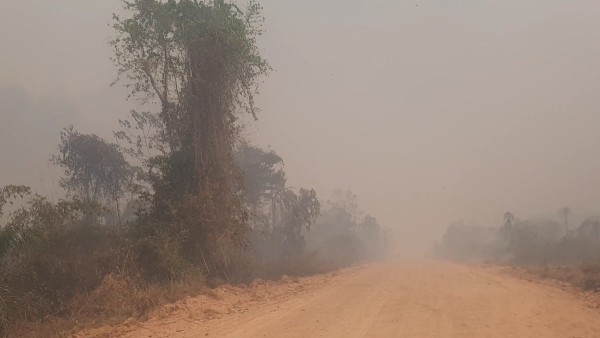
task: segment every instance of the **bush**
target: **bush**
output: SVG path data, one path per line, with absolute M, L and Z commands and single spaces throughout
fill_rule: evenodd
M 12 299 L 19 299 L 19 303 L 12 300 L 9 304 L 13 318 L 29 320 L 43 318 L 52 314 L 68 314 L 69 301 L 77 294 L 91 291 L 100 284 L 105 275 L 120 270 L 118 264 L 123 261 L 122 242 L 118 233 L 112 229 L 99 226 L 72 225 L 68 227 L 59 227 L 49 226 L 33 236 L 18 249 L 6 256 L 1 265 L 4 272 L 0 280 L 6 287 Z
M 61 201 L 54 204 L 39 196 L 32 196 L 25 206 L 12 213 L 6 225 L 0 229 L 0 235 L 10 231 L 19 240 L 0 257 L 0 269 L 4 272 L 0 276 L 0 335 L 6 333 L 7 327 L 18 322 L 42 322 L 49 318 L 61 318 L 67 321 L 74 317 L 81 318 L 101 316 L 109 321 L 144 316 L 153 308 L 167 301 L 172 301 L 183 295 L 198 291 L 204 286 L 204 275 L 201 270 L 183 258 L 179 240 L 163 235 L 140 237 L 128 227 L 107 226 L 96 222 L 90 223 L 79 201 Z

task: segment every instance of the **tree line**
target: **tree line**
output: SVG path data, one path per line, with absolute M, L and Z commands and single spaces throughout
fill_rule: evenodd
M 267 61 L 260 55 L 256 40 L 262 32 L 261 5 L 251 0 L 245 8 L 220 0 L 123 0 L 124 13 L 113 17 L 114 38 L 109 42 L 114 51 L 113 61 L 118 70 L 118 80 L 130 90 L 129 96 L 147 104 L 148 111 L 133 111 L 121 120 L 112 142 L 93 134 L 85 134 L 70 125 L 61 132 L 58 151 L 50 160 L 64 171 L 58 183 L 66 194 L 57 201 L 38 194 L 26 186 L 10 185 L 0 189 L 0 332 L 5 334 L 19 322 L 38 322 L 57 317 L 66 319 L 103 312 L 122 318 L 143 314 L 161 302 L 147 293 L 159 287 L 163 301 L 173 300 L 206 284 L 247 281 L 253 278 L 321 272 L 369 259 L 380 258 L 385 252 L 390 235 L 373 217 L 362 213 L 352 192 L 339 192 L 332 201 L 322 202 L 311 188 L 292 189 L 287 184 L 283 160 L 276 152 L 250 144 L 241 137 L 241 115 L 248 114 L 256 119 L 259 111 L 254 101 L 260 79 L 271 71 Z
M 467 259 L 494 262 L 510 263 L 522 265 L 596 265 L 600 263 L 600 217 L 588 217 L 578 225 L 574 226 L 570 222 L 571 208 L 562 208 L 557 213 L 556 217 L 545 219 L 522 220 L 510 212 L 506 212 L 495 227 L 481 227 L 473 224 L 455 223 L 448 227 L 440 243 L 436 249 L 438 254 L 447 257 L 463 260 Z

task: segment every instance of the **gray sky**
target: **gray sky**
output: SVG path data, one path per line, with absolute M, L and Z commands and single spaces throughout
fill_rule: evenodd
M 459 219 L 497 226 L 508 209 L 522 218 L 552 215 L 561 207 L 570 205 L 579 216 L 600 215 L 600 94 L 600 3 L 596 0 L 411 0 L 341 0 L 315 1 L 263 0 L 266 32 L 260 44 L 275 70 L 261 86 L 259 121 L 248 128 L 249 136 L 261 145 L 270 146 L 285 158 L 290 185 L 312 187 L 327 198 L 335 188 L 351 189 L 358 195 L 361 206 L 384 224 L 395 228 L 400 247 L 410 250 L 423 247 L 449 223 Z M 80 130 L 110 136 L 118 122 L 136 103 L 125 101 L 126 92 L 120 87 L 108 87 L 115 75 L 109 46 L 111 13 L 120 10 L 119 0 L 1 0 L 0 7 L 0 111 L 3 121 L 0 127 L 0 185 L 15 182 L 50 188 L 46 159 L 56 148 L 60 128 L 73 122 Z

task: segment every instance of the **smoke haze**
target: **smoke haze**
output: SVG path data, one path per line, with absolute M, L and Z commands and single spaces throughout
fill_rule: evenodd
M 253 141 L 273 148 L 284 158 L 290 186 L 309 186 L 326 195 L 339 188 L 356 192 L 365 211 L 378 216 L 380 223 L 393 228 L 400 253 L 425 251 L 450 222 L 461 219 L 487 225 L 501 225 L 503 213 L 509 210 L 522 218 L 553 214 L 560 208 L 569 205 L 580 218 L 600 214 L 600 158 L 598 154 L 600 115 L 600 68 L 596 65 L 600 57 L 600 3 L 592 0 L 572 2 L 554 0 L 508 1 L 437 0 L 401 1 L 291 1 L 263 0 L 266 33 L 260 38 L 264 54 L 275 70 L 264 81 L 258 103 L 262 111 L 257 122 L 250 124 L 246 132 Z M 0 8 L 0 44 L 0 112 L 4 121 L 0 127 L 0 185 L 19 183 L 50 189 L 47 155 L 55 150 L 61 128 L 72 123 L 82 130 L 110 137 L 119 120 L 139 104 L 125 101 L 126 89 L 108 86 L 117 77 L 109 46 L 111 14 L 120 10 L 120 1 L 28 0 L 2 0 Z

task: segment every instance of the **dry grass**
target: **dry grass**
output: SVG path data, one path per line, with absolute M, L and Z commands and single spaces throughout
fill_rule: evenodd
M 74 317 L 96 317 L 102 315 L 109 318 L 124 319 L 131 317 L 141 317 L 151 309 L 164 302 L 165 298 L 164 290 L 156 285 L 152 285 L 144 287 L 127 277 L 111 274 L 104 278 L 100 286 L 93 291 L 88 295 L 80 297 L 74 301 L 73 307 L 75 310 Z
M 91 328 L 118 324 L 130 321 L 145 320 L 150 313 L 161 305 L 174 302 L 187 296 L 199 294 L 205 287 L 205 278 L 200 274 L 189 274 L 188 278 L 166 285 L 156 284 L 145 284 L 126 276 L 111 274 L 106 276 L 100 285 L 90 293 L 76 296 L 70 306 L 70 315 L 65 317 L 49 316 L 43 320 L 33 322 L 22 321 L 13 326 L 7 334 L 11 337 L 69 337 L 84 328 Z
M 586 265 L 584 266 L 549 266 L 529 268 L 526 270 L 539 278 L 555 280 L 566 283 L 581 290 L 596 292 L 600 291 L 600 265 Z

